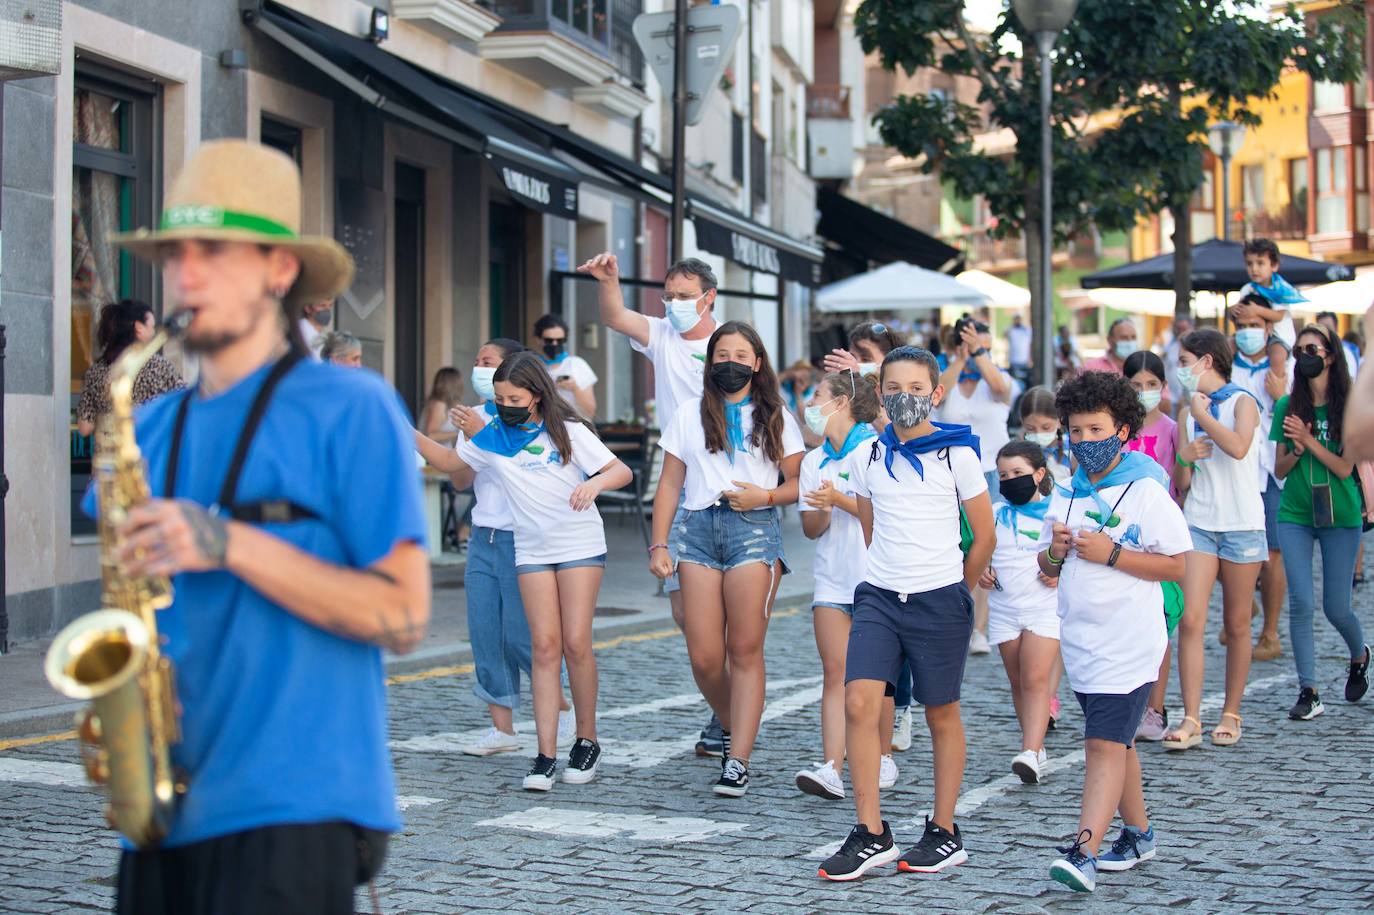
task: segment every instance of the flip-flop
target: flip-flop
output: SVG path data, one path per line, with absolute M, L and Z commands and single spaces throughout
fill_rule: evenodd
M 1180 751 L 1190 749 L 1200 745 L 1202 741 L 1201 724 L 1199 720 L 1190 716 L 1185 716 L 1179 726 L 1169 733 L 1160 743 L 1163 748 L 1168 751 Z M 1179 737 L 1183 730 L 1183 725 L 1191 721 L 1197 730 L 1183 737 Z
M 1218 726 L 1212 731 L 1211 740 L 1214 746 L 1222 747 L 1235 745 L 1240 739 L 1242 732 L 1242 720 L 1240 715 L 1232 712 L 1222 712 L 1221 719 L 1232 718 L 1237 722 L 1234 730 L 1230 730 L 1223 723 L 1219 722 Z

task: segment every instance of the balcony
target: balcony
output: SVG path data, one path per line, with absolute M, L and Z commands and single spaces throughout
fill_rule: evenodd
M 807 119 L 834 120 L 850 120 L 850 87 L 838 85 L 809 85 L 807 89 Z
M 1277 211 L 1247 210 L 1243 213 L 1245 237 L 1265 237 L 1277 239 L 1302 239 L 1307 237 L 1307 210 L 1305 206 L 1300 207 L 1289 205 Z
M 500 18 L 482 5 L 468 0 L 392 0 L 392 15 L 398 20 L 408 21 L 450 42 L 461 41 L 478 42 L 501 23 Z

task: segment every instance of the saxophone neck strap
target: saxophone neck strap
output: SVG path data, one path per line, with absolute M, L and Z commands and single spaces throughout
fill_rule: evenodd
M 215 505 L 210 508 L 216 513 L 240 521 L 253 524 L 280 523 L 314 519 L 319 516 L 310 509 L 286 500 L 265 500 L 240 504 L 236 500 L 239 481 L 253 440 L 276 388 L 292 368 L 304 358 L 304 353 L 293 347 L 275 363 L 253 400 L 233 451 L 230 465 Z M 165 498 L 175 498 L 182 440 L 194 390 L 189 387 L 178 405 L 165 479 L 164 494 Z

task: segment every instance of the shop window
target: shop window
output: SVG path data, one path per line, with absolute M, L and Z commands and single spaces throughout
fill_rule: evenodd
M 1347 198 L 1349 153 L 1348 147 L 1319 149 L 1315 151 L 1316 177 L 1316 234 L 1344 233 L 1350 231 L 1350 217 Z
M 261 142 L 284 153 L 295 161 L 299 169 L 302 165 L 303 135 L 300 128 L 290 125 L 267 116 L 261 118 L 260 133 Z

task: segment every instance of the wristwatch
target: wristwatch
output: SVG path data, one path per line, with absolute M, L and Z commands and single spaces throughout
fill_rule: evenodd
M 971 353 L 972 358 L 976 358 L 987 355 L 988 351 L 986 347 L 980 347 L 979 349 Z
M 1122 551 L 1122 547 L 1120 543 L 1116 543 L 1107 561 L 1106 565 L 1109 567 L 1115 567 Z

